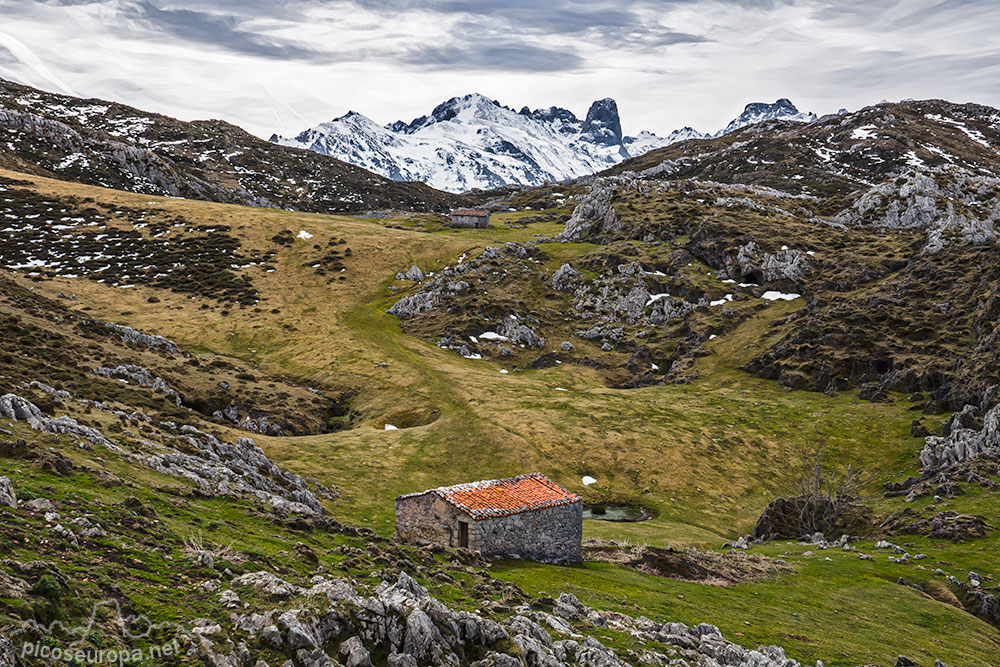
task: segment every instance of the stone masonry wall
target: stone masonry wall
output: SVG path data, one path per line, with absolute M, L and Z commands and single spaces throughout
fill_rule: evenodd
M 424 494 L 397 499 L 395 505 L 396 534 L 403 542 L 420 545 L 436 544 L 447 546 L 458 546 L 459 535 L 458 530 L 458 517 L 464 517 L 472 523 L 467 516 L 452 505 L 432 492 Z M 471 547 L 472 533 L 470 525 L 470 549 Z
M 484 216 L 453 215 L 451 218 L 451 224 L 455 227 L 480 228 L 484 228 L 489 226 L 489 218 Z
M 507 516 L 485 519 L 474 522 L 476 548 L 485 555 L 493 557 L 518 558 L 553 563 L 582 562 L 582 503 L 576 502 Z
M 437 544 L 455 547 L 459 546 L 459 522 L 467 522 L 469 526 L 469 548 L 494 558 L 518 558 L 553 563 L 578 562 L 582 560 L 582 503 L 576 503 L 476 521 L 434 493 L 401 498 L 396 500 L 396 533 L 400 540 L 413 544 Z

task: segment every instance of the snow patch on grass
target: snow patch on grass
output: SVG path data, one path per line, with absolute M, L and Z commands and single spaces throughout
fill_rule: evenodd
M 801 294 L 791 293 L 785 293 L 778 291 L 770 290 L 763 293 L 761 297 L 763 299 L 771 301 L 782 300 L 790 301 L 801 297 Z

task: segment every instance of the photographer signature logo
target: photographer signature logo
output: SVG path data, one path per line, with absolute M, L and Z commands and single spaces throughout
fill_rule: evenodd
M 95 604 L 86 623 L 71 627 L 57 620 L 45 625 L 29 619 L 9 635 L 17 656 L 23 661 L 46 660 L 93 664 L 124 665 L 156 660 L 180 655 L 183 650 L 182 644 L 188 635 L 186 628 L 179 624 L 171 622 L 153 623 L 146 615 L 124 616 L 117 600 L 109 599 Z M 100 643 L 102 618 L 104 627 L 111 625 L 126 644 L 141 644 L 145 647 L 121 646 L 109 648 L 94 646 Z

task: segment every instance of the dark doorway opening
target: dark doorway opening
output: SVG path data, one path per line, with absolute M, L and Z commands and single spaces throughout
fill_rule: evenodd
M 463 548 L 468 548 L 469 544 L 469 527 L 468 523 L 464 522 L 459 522 L 459 546 Z

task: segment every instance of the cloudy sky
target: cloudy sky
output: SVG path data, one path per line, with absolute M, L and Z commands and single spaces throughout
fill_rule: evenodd
M 825 113 L 891 99 L 935 97 L 1000 105 L 1000 2 L 993 0 L 227 0 L 0 0 L 0 76 L 50 90 L 115 100 L 186 119 L 224 118 L 266 138 L 274 131 L 288 135 L 353 109 L 383 123 L 419 116 L 449 97 L 477 91 L 515 108 L 563 106 L 582 116 L 592 100 L 610 95 L 618 101 L 626 133 L 647 129 L 662 134 L 684 125 L 715 131 L 738 113 L 747 102 L 789 97 L 803 110 Z

